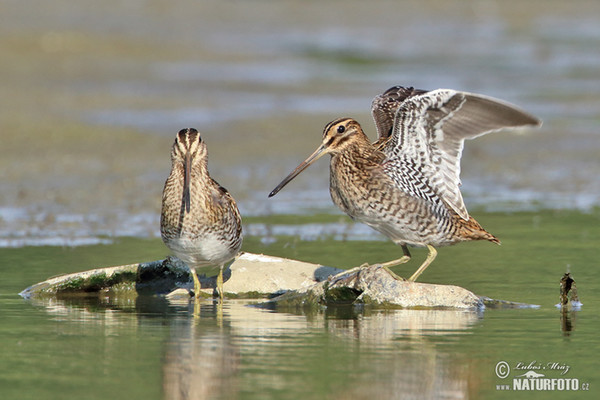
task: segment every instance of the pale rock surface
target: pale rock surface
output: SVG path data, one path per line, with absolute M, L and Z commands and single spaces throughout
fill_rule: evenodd
M 505 307 L 525 307 L 529 305 L 494 300 L 476 295 L 466 289 L 456 286 L 403 281 L 395 279 L 381 265 L 363 266 L 347 270 L 260 254 L 242 253 L 224 273 L 224 288 L 226 297 L 250 298 L 279 296 L 270 300 L 269 304 L 277 306 L 326 306 L 340 304 L 363 304 L 399 308 L 432 308 L 477 309 L 484 306 Z M 114 296 L 165 295 L 170 299 L 189 300 L 192 286 L 188 267 L 178 259 L 169 257 L 165 260 L 103 268 L 55 277 L 31 286 L 19 294 L 26 298 L 98 294 Z M 209 297 L 214 293 L 215 277 L 200 278 L 204 296 Z

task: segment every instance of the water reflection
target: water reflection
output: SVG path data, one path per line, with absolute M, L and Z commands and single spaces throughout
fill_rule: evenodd
M 402 338 L 414 339 L 422 336 L 441 335 L 464 333 L 480 319 L 479 313 L 472 311 L 434 310 L 396 310 L 389 312 L 377 312 L 364 317 L 360 316 L 353 320 L 339 319 L 327 320 L 327 328 L 329 332 L 340 337 L 357 339 L 363 343 L 375 343 L 379 345 L 384 342 L 396 340 Z
M 220 321 L 220 304 L 208 303 L 197 308 L 197 316 L 190 318 L 180 318 L 173 320 L 170 326 L 170 335 L 165 344 L 165 354 L 163 364 L 163 384 L 164 398 L 172 400 L 195 399 L 235 399 L 239 390 L 240 352 L 239 346 L 234 345 L 229 329 L 224 328 L 222 323 L 215 324 L 215 320 Z
M 571 335 L 575 328 L 575 325 L 577 312 L 573 311 L 569 311 L 563 308 L 560 312 L 561 329 L 563 333 L 563 335 L 567 337 Z
M 464 361 L 460 356 L 444 350 L 440 343 L 470 332 L 482 317 L 476 312 L 437 310 L 410 310 L 372 311 L 351 307 L 331 308 L 309 313 L 297 312 L 279 312 L 251 305 L 246 301 L 227 301 L 221 306 L 210 301 L 195 304 L 185 301 L 171 302 L 158 298 L 138 297 L 135 301 L 110 302 L 100 299 L 53 300 L 34 301 L 63 324 L 63 331 L 76 329 L 117 337 L 126 333 L 139 335 L 159 317 L 164 328 L 161 361 L 163 395 L 165 399 L 232 398 L 315 398 L 365 398 L 375 396 L 392 399 L 398 393 L 415 398 L 465 398 L 482 379 L 472 361 Z

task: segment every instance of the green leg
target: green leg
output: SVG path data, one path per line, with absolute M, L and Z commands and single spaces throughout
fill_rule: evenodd
M 200 292 L 201 286 L 198 278 L 197 273 L 195 268 L 190 268 L 194 284 L 194 296 L 197 298 L 201 297 L 200 296 Z
M 390 268 L 407 262 L 411 259 L 411 256 L 407 246 L 406 245 L 402 245 L 403 255 L 401 258 L 394 260 L 381 264 L 383 267 L 394 279 L 403 281 L 405 279 L 401 277 L 394 273 Z
M 437 252 L 435 248 L 431 245 L 427 245 L 429 251 L 428 255 L 426 259 L 416 272 L 407 280 L 411 281 L 415 281 L 431 263 L 436 257 L 437 256 Z
M 221 265 L 220 268 L 216 283 L 217 290 L 219 294 L 220 300 L 222 301 L 224 297 L 223 282 L 223 265 Z

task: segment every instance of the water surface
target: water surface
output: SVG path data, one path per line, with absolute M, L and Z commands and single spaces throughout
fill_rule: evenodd
M 487 243 L 469 243 L 440 249 L 438 258 L 422 276 L 423 282 L 457 284 L 484 296 L 539 305 L 539 308 L 459 311 L 445 310 L 378 310 L 349 306 L 312 310 L 259 308 L 247 301 L 227 300 L 220 306 L 209 299 L 195 305 L 187 301 L 170 302 L 162 298 L 112 299 L 102 296 L 75 299 L 23 300 L 15 294 L 23 288 L 48 276 L 100 266 L 158 259 L 168 253 L 159 239 L 122 238 L 110 245 L 3 249 L 4 277 L 0 290 L 0 341 L 3 347 L 0 369 L 2 398 L 118 398 L 141 397 L 150 399 L 205 398 L 248 399 L 345 398 L 504 398 L 515 395 L 498 389 L 496 385 L 511 384 L 513 378 L 528 371 L 515 369 L 519 363 L 546 366 L 547 370 L 537 370 L 549 378 L 575 378 L 590 385 L 590 398 L 600 384 L 597 362 L 600 296 L 597 243 L 600 239 L 599 213 L 561 212 L 484 213 L 474 215 L 484 226 L 503 240 L 502 247 Z M 272 235 L 268 241 L 252 235 L 243 245 L 246 251 L 279 255 L 343 267 L 397 258 L 400 249 L 387 241 L 340 238 L 326 232 L 303 240 L 296 235 Z M 554 306 L 558 301 L 558 281 L 568 267 L 574 275 L 583 305 L 582 310 L 562 315 Z M 314 224 L 313 217 L 296 216 L 265 219 L 270 231 L 278 231 L 278 226 L 297 227 Z M 407 277 L 425 256 L 425 249 L 413 250 L 414 261 L 394 270 Z M 498 378 L 494 368 L 503 360 L 514 368 L 507 379 Z M 548 368 L 548 363 L 570 368 L 566 374 Z M 526 393 L 542 399 L 549 393 Z M 594 222 L 582 229 L 585 221 Z

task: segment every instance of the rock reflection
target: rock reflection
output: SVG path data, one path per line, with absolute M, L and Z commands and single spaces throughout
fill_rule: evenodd
M 358 375 L 356 380 L 331 397 L 336 399 L 462 399 L 477 397 L 477 391 L 481 384 L 482 379 L 474 374 L 474 369 L 467 364 L 460 364 L 451 358 L 434 351 L 427 351 L 423 352 L 398 352 L 384 363 L 374 362 L 369 373 Z
M 392 311 L 379 311 L 357 316 L 357 320 L 335 319 L 328 319 L 328 330 L 338 336 L 349 337 L 365 342 L 374 342 L 391 341 L 402 337 L 419 338 L 425 335 L 443 335 L 461 333 L 468 329 L 480 319 L 481 315 L 475 311 L 439 310 L 396 310 Z
M 95 334 L 101 333 L 105 336 L 116 336 L 120 332 L 137 330 L 140 323 L 139 315 L 149 309 L 155 310 L 168 305 L 165 301 L 157 298 L 151 299 L 137 299 L 125 298 L 115 299 L 99 296 L 86 297 L 58 298 L 53 297 L 43 298 L 35 298 L 28 300 L 34 305 L 42 308 L 58 322 L 66 322 L 57 326 L 58 329 L 67 333 L 74 331 Z
M 403 310 L 368 312 L 350 307 L 340 310 L 329 309 L 322 312 L 309 314 L 290 314 L 231 304 L 225 309 L 223 317 L 240 347 L 246 365 L 252 365 L 256 370 L 251 384 L 267 392 L 283 387 L 302 396 L 322 390 L 316 382 L 326 376 L 331 376 L 329 397 L 338 399 L 388 398 L 466 398 L 476 392 L 482 379 L 473 363 L 462 361 L 440 349 L 437 342 L 441 335 L 465 334 L 482 316 L 476 312 L 437 310 Z M 329 354 L 324 360 L 319 354 Z M 295 377 L 289 377 L 290 370 Z
M 560 312 L 561 330 L 564 336 L 568 337 L 574 331 L 577 311 L 569 311 L 563 308 Z
M 357 340 L 363 349 L 373 347 L 380 350 L 362 362 L 369 362 L 370 368 L 366 373 L 360 374 L 354 382 L 333 398 L 340 399 L 399 398 L 413 398 L 460 399 L 472 397 L 480 386 L 481 378 L 470 363 L 462 361 L 438 348 L 436 341 L 429 339 L 445 335 L 466 333 L 469 328 L 478 321 L 480 316 L 475 312 L 443 310 L 398 310 L 391 312 L 377 312 L 365 317 L 352 321 L 340 319 L 328 320 L 328 331 L 336 336 Z
M 461 398 L 476 397 L 484 380 L 484 371 L 472 357 L 461 356 L 454 346 L 444 346 L 467 334 L 482 316 L 476 312 L 445 310 L 387 310 L 377 311 L 352 307 L 329 308 L 310 313 L 276 311 L 249 305 L 248 301 L 228 300 L 221 305 L 210 300 L 195 303 L 185 300 L 170 302 L 164 299 L 139 297 L 136 301 L 105 303 L 97 299 L 47 300 L 35 304 L 41 305 L 58 320 L 68 323 L 58 325 L 61 332 L 86 332 L 108 336 L 115 342 L 126 336 L 136 341 L 149 339 L 149 332 L 163 334 L 155 349 L 144 344 L 127 354 L 119 355 L 114 344 L 105 355 L 115 362 L 121 362 L 119 357 L 138 357 L 144 352 L 158 351 L 160 365 L 148 366 L 162 372 L 162 394 L 164 399 L 311 398 L 349 399 L 392 398 Z

